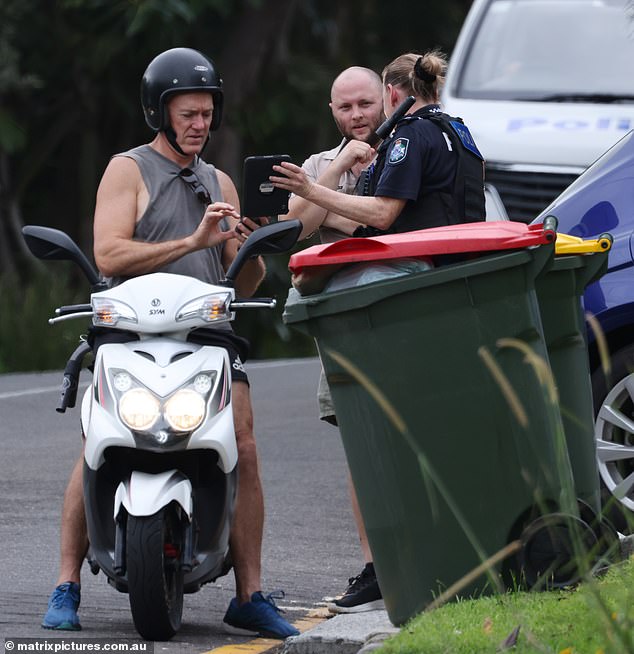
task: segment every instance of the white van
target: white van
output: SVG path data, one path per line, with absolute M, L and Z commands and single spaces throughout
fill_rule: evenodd
M 442 100 L 445 112 L 464 119 L 486 161 L 486 181 L 497 188 L 511 220 L 530 222 L 582 172 L 634 126 L 634 1 L 628 0 L 475 0 L 465 21 L 451 57 Z

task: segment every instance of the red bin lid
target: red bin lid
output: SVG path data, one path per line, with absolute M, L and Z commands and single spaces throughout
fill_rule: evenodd
M 348 238 L 329 244 L 313 246 L 292 255 L 289 261 L 289 268 L 292 273 L 297 274 L 306 269 L 328 265 L 412 257 L 420 257 L 449 254 L 493 251 L 524 248 L 553 242 L 557 238 L 555 229 L 544 228 L 543 224 L 530 225 L 512 221 L 494 221 L 462 224 L 373 237 L 355 238 Z

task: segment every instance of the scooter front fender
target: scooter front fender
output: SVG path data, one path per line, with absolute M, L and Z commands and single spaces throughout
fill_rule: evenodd
M 115 494 L 114 503 L 114 518 L 116 519 L 122 507 L 131 515 L 137 516 L 151 516 L 174 501 L 178 503 L 191 521 L 193 512 L 192 487 L 190 480 L 178 470 L 172 470 L 155 474 L 133 471 L 130 477 L 119 484 Z

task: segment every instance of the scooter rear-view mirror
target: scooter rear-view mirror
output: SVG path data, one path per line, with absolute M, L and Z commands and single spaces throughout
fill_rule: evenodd
M 22 228 L 22 233 L 27 246 L 33 255 L 37 258 L 45 260 L 65 260 L 74 262 L 80 267 L 88 279 L 89 283 L 94 286 L 99 283 L 99 276 L 95 268 L 73 240 L 65 233 L 59 230 L 42 226 L 28 225 Z
M 270 254 L 279 254 L 289 251 L 296 243 L 302 230 L 302 224 L 300 220 L 294 219 L 277 222 L 263 226 L 254 231 L 243 244 L 227 272 L 226 277 L 222 284 L 226 286 L 233 286 L 236 278 L 246 261 L 256 256 Z

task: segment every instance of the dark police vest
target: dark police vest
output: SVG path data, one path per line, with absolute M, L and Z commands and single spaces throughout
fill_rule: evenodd
M 413 116 L 406 116 L 403 121 L 423 119 L 431 121 L 446 134 L 457 157 L 452 192 L 435 191 L 426 193 L 423 186 L 416 202 L 408 202 L 402 212 L 387 231 L 382 231 L 372 227 L 360 227 L 355 231 L 354 236 L 370 236 L 387 233 L 397 233 L 433 227 L 485 220 L 484 171 L 484 161 L 468 129 L 460 118 L 453 117 L 441 112 L 431 112 Z M 393 139 L 388 139 L 381 145 L 374 168 L 361 178 L 356 192 L 365 195 L 374 195 Z

